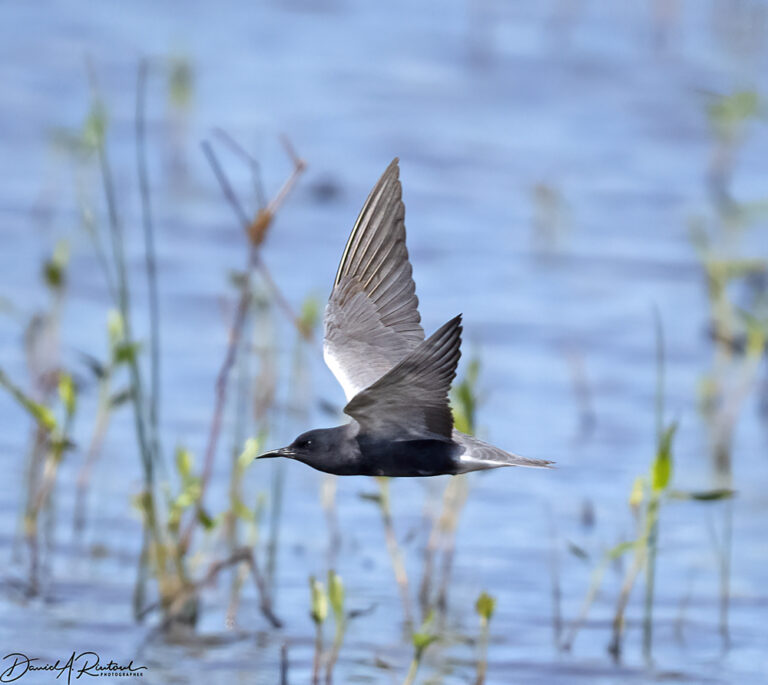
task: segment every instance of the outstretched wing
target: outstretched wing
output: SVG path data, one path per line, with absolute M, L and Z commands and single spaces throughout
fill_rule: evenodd
M 404 209 L 397 157 L 388 167 L 369 195 L 356 221 L 342 256 L 331 295 L 325 312 L 324 359 L 342 386 L 348 400 L 380 378 L 424 340 L 413 279 L 405 241 Z
M 357 395 L 347 404 L 344 411 L 360 424 L 360 432 L 368 435 L 404 439 L 430 438 L 451 440 L 453 422 L 448 395 L 460 355 L 461 335 L 461 314 L 445 324 L 382 377 Z

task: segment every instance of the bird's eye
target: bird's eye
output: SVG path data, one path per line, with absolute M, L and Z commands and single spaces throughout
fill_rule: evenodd
M 302 449 L 306 449 L 311 447 L 313 441 L 310 439 L 303 439 L 298 443 L 298 447 Z

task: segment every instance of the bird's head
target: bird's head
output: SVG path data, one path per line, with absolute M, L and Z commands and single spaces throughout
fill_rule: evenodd
M 337 463 L 340 456 L 347 451 L 347 440 L 343 426 L 335 428 L 310 430 L 298 436 L 290 445 L 259 455 L 258 459 L 280 457 L 284 457 L 300 461 L 319 470 L 325 470 Z

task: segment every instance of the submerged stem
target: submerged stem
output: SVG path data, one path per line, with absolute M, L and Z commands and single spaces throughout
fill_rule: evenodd
M 648 666 L 652 661 L 652 640 L 653 618 L 653 607 L 655 583 L 655 569 L 657 549 L 657 543 L 659 520 L 659 501 L 658 496 L 654 496 L 649 503 L 647 512 L 648 522 L 648 533 L 646 547 L 646 576 L 644 610 L 643 629 L 643 654 Z

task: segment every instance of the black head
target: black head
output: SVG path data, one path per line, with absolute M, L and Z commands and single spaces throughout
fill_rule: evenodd
M 339 464 L 350 459 L 356 451 L 356 443 L 348 438 L 346 426 L 340 426 L 335 428 L 311 430 L 300 435 L 288 446 L 261 455 L 257 458 L 285 457 L 300 461 L 316 469 L 333 473 Z

